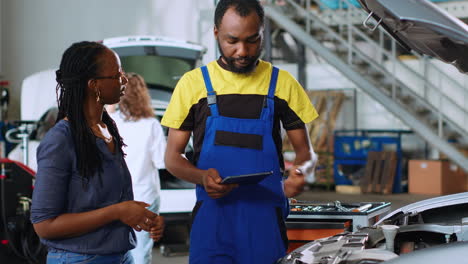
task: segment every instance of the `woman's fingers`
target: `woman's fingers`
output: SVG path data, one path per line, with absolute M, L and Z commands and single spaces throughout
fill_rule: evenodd
M 161 229 L 162 230 L 158 230 L 150 231 L 150 237 L 155 241 L 157 241 L 161 239 L 163 234 L 163 230 Z
M 155 241 L 157 241 L 161 239 L 163 235 L 164 231 L 164 218 L 161 216 L 157 216 L 156 220 L 156 224 L 150 229 L 149 234 L 150 232 L 150 237 Z
M 133 225 L 132 228 L 137 231 L 140 232 L 142 230 L 141 226 L 137 224 L 138 225 Z

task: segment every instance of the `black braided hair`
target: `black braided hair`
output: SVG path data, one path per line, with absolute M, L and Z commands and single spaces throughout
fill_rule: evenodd
M 57 87 L 56 88 L 58 106 L 59 110 L 56 122 L 60 121 L 66 117 L 70 125 L 77 158 L 77 162 L 78 170 L 83 178 L 89 180 L 97 170 L 99 176 L 102 171 L 102 158 L 99 150 L 96 144 L 96 138 L 88 125 L 85 117 L 83 108 L 87 89 L 88 81 L 99 74 L 101 64 L 98 63 L 98 59 L 104 52 L 108 48 L 101 44 L 96 42 L 83 41 L 72 44 L 64 53 L 61 60 L 60 67 L 56 72 Z M 119 133 L 115 123 L 105 110 L 102 119 L 108 128 L 110 133 L 117 141 L 117 149 L 123 153 L 122 148 L 125 145 Z
M 223 17 L 226 12 L 230 7 L 234 7 L 238 15 L 245 17 L 249 15 L 252 10 L 256 12 L 260 20 L 261 25 L 265 24 L 264 23 L 264 10 L 262 6 L 258 0 L 220 0 L 217 5 L 215 10 L 214 23 L 217 29 L 219 27 Z

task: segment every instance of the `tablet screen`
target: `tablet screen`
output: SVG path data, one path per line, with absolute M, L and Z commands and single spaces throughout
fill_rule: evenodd
M 268 176 L 273 174 L 273 171 L 266 171 L 268 172 L 263 172 L 250 174 L 238 175 L 225 177 L 221 182 L 223 184 L 229 184 L 233 183 L 242 184 L 255 184 L 261 181 Z

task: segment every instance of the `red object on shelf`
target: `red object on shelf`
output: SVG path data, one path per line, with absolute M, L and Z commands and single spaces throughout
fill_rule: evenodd
M 304 228 L 300 229 L 296 228 L 287 228 L 287 235 L 289 242 L 288 246 L 287 253 L 289 253 L 298 248 L 314 240 L 328 237 L 336 235 L 350 230 L 351 226 L 351 221 L 348 220 L 342 223 L 334 223 L 334 225 L 343 225 L 339 228 L 326 228 L 310 229 Z
M 9 85 L 9 81 L 3 80 L 4 81 L 0 81 L 0 86 L 8 86 Z
M 0 158 L 0 163 L 14 163 L 20 167 L 28 173 L 35 177 L 35 171 L 30 168 L 22 163 L 17 161 L 11 160 L 7 158 Z

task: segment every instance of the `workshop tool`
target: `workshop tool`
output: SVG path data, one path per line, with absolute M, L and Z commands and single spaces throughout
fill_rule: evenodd
M 305 201 L 290 199 L 290 213 L 287 219 L 287 221 L 294 219 L 298 219 L 309 220 L 313 219 L 328 220 L 336 220 L 338 219 L 351 220 L 352 226 L 352 231 L 357 231 L 358 228 L 372 225 L 381 217 L 388 213 L 391 208 L 391 203 L 387 202 L 371 202 L 349 203 L 342 203 L 341 201 L 337 201 L 325 203 L 320 203 L 309 201 Z
M 372 204 L 370 203 L 366 204 L 365 204 L 357 208 L 352 209 L 351 211 L 354 212 L 364 212 L 371 208 L 372 206 Z
M 390 211 L 390 203 L 386 202 L 372 202 L 350 203 L 343 203 L 337 200 L 333 202 L 323 203 L 290 199 L 290 212 L 286 222 L 287 231 L 289 242 L 288 252 L 309 242 L 317 239 L 335 235 L 347 231 L 358 231 L 359 228 L 370 226 L 377 222 L 379 219 Z
M 317 164 L 318 160 L 318 156 L 313 150 L 311 156 L 312 154 L 311 160 L 309 160 L 305 162 L 300 166 L 296 169 L 297 172 L 303 174 L 305 177 L 307 182 L 310 183 L 314 183 L 315 181 L 315 168 Z
M 345 208 L 347 207 L 342 206 L 340 201 L 335 201 L 334 204 L 337 210 L 341 212 L 348 212 L 352 210 L 349 208 Z

